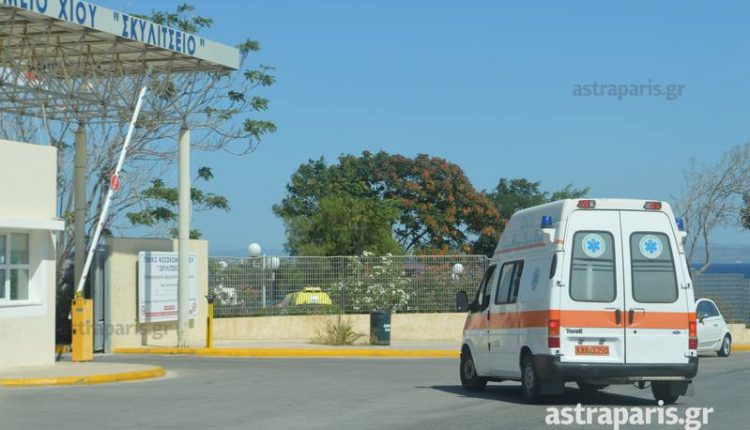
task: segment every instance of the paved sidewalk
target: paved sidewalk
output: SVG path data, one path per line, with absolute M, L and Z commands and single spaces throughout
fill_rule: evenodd
M 0 387 L 17 387 L 55 385 L 87 385 L 148 379 L 161 377 L 167 374 L 163 368 L 155 366 L 136 364 L 104 363 L 95 362 L 83 363 L 74 363 L 67 361 L 61 361 L 49 366 L 29 367 L 17 368 L 0 372 Z

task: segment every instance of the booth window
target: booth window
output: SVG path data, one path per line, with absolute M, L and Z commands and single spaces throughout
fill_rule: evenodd
M 29 235 L 24 233 L 0 233 L 0 301 L 26 301 L 30 299 L 29 292 L 29 275 L 30 271 L 29 256 Z

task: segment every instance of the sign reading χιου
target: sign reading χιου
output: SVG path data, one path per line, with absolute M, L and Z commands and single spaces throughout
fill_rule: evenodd
M 150 20 L 106 8 L 80 0 L 0 0 L 0 6 L 10 6 L 58 20 L 79 25 L 115 36 L 161 48 L 207 61 L 234 69 L 239 68 L 239 51 L 235 48 L 207 40 L 197 35 L 155 23 Z
M 141 323 L 176 321 L 178 317 L 178 254 L 173 252 L 139 252 L 138 299 L 139 321 Z M 189 256 L 189 318 L 194 319 L 197 315 L 197 258 L 195 254 Z

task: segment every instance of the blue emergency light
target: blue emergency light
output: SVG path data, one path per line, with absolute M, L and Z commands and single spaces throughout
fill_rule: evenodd
M 676 224 L 678 228 L 679 231 L 684 232 L 685 230 L 685 224 L 683 219 L 681 218 L 676 218 Z
M 543 229 L 548 228 L 552 228 L 553 226 L 553 221 L 552 216 L 546 215 L 542 217 L 541 222 L 541 228 Z

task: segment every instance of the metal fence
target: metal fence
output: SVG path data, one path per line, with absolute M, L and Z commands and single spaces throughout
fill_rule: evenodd
M 721 273 L 705 273 L 696 277 L 694 281 L 695 295 L 696 299 L 701 298 L 710 298 L 716 302 L 724 318 L 729 322 L 750 324 L 750 279 L 746 279 L 743 274 Z
M 486 256 L 461 256 L 319 257 L 262 257 L 255 259 L 227 257 L 210 257 L 209 262 L 209 289 L 216 296 L 215 315 L 221 317 L 330 313 L 366 313 L 375 309 L 386 309 L 398 312 L 455 312 L 455 294 L 463 290 L 472 294 L 476 289 L 488 264 Z M 695 298 L 707 297 L 715 301 L 728 322 L 733 322 L 750 324 L 750 281 L 743 274 L 705 273 L 694 279 Z M 307 288 L 319 288 L 330 297 L 332 305 L 308 304 L 286 305 L 283 300 L 290 294 L 303 291 Z
M 268 257 L 250 258 L 210 257 L 209 262 L 209 287 L 215 298 L 215 316 L 222 317 L 332 313 L 367 313 L 372 310 L 383 309 L 399 312 L 455 312 L 455 294 L 463 290 L 472 293 L 480 282 L 489 260 L 484 256 L 465 256 L 415 256 L 307 257 Z M 311 294 L 317 303 L 294 304 L 284 300 L 289 294 L 320 288 L 331 300 L 332 305 L 321 305 L 319 294 Z

